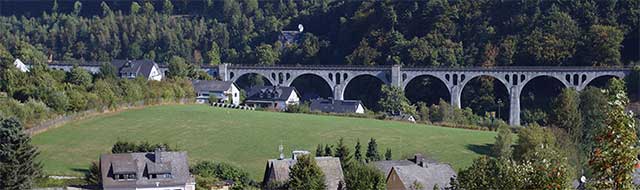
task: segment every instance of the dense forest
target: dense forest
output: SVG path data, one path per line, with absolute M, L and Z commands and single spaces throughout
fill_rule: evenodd
M 45 62 L 49 60 L 91 60 L 106 61 L 114 59 L 152 59 L 159 63 L 166 63 L 178 58 L 194 65 L 214 65 L 222 63 L 243 64 L 275 64 L 378 65 L 401 64 L 408 66 L 451 67 L 488 66 L 609 66 L 632 65 L 640 60 L 640 32 L 638 28 L 640 17 L 640 2 L 634 0 L 612 1 L 591 0 L 571 1 L 545 1 L 541 0 L 497 1 L 493 0 L 459 1 L 436 0 L 426 1 L 365 1 L 323 0 L 301 1 L 288 0 L 262 1 L 254 0 L 142 1 L 96 1 L 0 2 L 0 50 L 5 49 L 12 58 L 19 58 L 26 62 Z M 508 95 L 505 87 L 491 78 L 480 77 L 472 80 L 463 91 L 462 106 L 471 108 L 478 116 L 494 110 L 503 119 L 508 119 Z M 522 94 L 523 121 L 545 124 L 554 98 L 560 93 L 562 85 L 552 79 L 542 78 L 529 83 Z M 448 101 L 449 96 L 444 86 L 432 78 L 424 77 L 409 83 L 423 88 L 408 88 L 406 94 L 412 103 L 438 104 L 440 99 Z M 380 95 L 380 90 L 381 82 L 370 77 L 352 81 L 354 87 L 347 86 L 345 99 L 362 99 L 368 108 L 378 111 L 377 101 Z M 298 30 L 298 24 L 305 26 L 298 43 L 284 44 L 279 39 L 282 30 Z M 302 89 L 312 96 L 330 97 L 332 93 L 321 85 L 316 89 Z M 315 83 L 314 79 L 302 79 L 293 84 Z
M 174 54 L 196 64 L 217 64 L 221 62 L 240 64 L 343 64 L 366 65 L 399 64 L 418 66 L 451 66 L 536 65 L 621 65 L 638 60 L 640 5 L 634 0 L 614 1 L 584 0 L 580 1 L 543 1 L 539 0 L 505 1 L 482 0 L 478 1 L 337 1 L 325 0 L 303 1 L 284 0 L 272 1 L 245 0 L 167 1 L 107 1 L 96 3 L 92 1 L 0 2 L 0 43 L 12 53 L 30 61 L 44 60 L 39 52 L 56 60 L 84 59 L 90 60 L 132 59 L 147 58 L 166 63 Z M 297 30 L 297 24 L 303 24 L 305 29 L 300 43 L 286 46 L 277 41 L 281 30 Z

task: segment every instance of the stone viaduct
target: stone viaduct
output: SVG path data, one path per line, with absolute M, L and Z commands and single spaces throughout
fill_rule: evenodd
M 345 89 L 351 80 L 360 76 L 369 75 L 379 79 L 382 83 L 399 87 L 405 89 L 411 80 L 421 76 L 431 76 L 443 82 L 449 91 L 451 104 L 459 108 L 461 107 L 461 95 L 465 85 L 473 78 L 481 76 L 487 76 L 495 78 L 505 86 L 510 96 L 510 110 L 509 125 L 520 125 L 520 94 L 526 84 L 534 78 L 545 76 L 553 78 L 561 82 L 566 88 L 573 88 L 579 91 L 584 89 L 591 81 L 599 77 L 608 76 L 623 78 L 631 73 L 631 69 L 622 67 L 610 68 L 578 67 L 499 67 L 481 68 L 477 67 L 469 68 L 430 68 L 391 66 L 363 67 L 353 66 L 294 66 L 284 65 L 266 66 L 222 64 L 217 67 L 217 75 L 224 81 L 235 81 L 244 75 L 253 74 L 264 76 L 273 85 L 290 86 L 296 78 L 305 75 L 314 75 L 320 77 L 331 87 L 334 99 L 342 100 Z

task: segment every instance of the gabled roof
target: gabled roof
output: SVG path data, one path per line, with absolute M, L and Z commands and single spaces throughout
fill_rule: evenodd
M 153 67 L 157 67 L 157 65 L 154 61 L 150 60 L 114 60 L 113 62 L 112 60 L 112 65 L 116 66 L 116 68 L 120 68 L 120 72 L 121 76 L 122 74 L 135 73 L 137 77 L 138 76 L 144 76 L 145 78 L 149 78 Z
M 102 183 L 104 188 L 132 188 L 155 187 L 183 186 L 194 181 L 189 171 L 187 152 L 158 152 L 156 153 L 150 152 L 148 153 L 135 153 L 113 154 L 103 154 L 100 158 L 100 164 Z M 114 179 L 115 174 L 135 174 L 136 180 L 129 180 L 119 181 Z M 161 178 L 151 179 L 148 174 L 171 174 L 171 178 Z M 157 154 L 161 154 L 161 158 Z
M 310 106 L 310 110 L 313 111 L 329 112 L 336 113 L 355 113 L 358 108 L 358 107 L 362 105 L 361 101 L 357 100 L 348 100 L 318 99 L 314 99 L 316 100 L 311 100 Z
M 325 184 L 327 185 L 327 189 L 338 189 L 340 183 L 344 183 L 344 177 L 339 158 L 335 157 L 315 157 L 316 163 L 320 167 L 322 171 L 325 176 Z M 284 182 L 289 180 L 289 176 L 290 168 L 298 161 L 293 159 L 270 159 L 267 163 L 263 184 L 267 184 L 272 181 Z
M 394 166 L 400 166 L 417 165 L 413 162 L 408 160 L 386 160 L 384 161 L 379 161 L 373 162 L 373 165 L 379 170 L 386 176 L 388 175 L 391 170 Z
M 230 89 L 234 83 L 230 81 L 226 81 L 208 80 L 192 80 L 192 83 L 196 91 L 205 91 L 222 92 L 226 91 Z
M 291 95 L 293 93 L 297 94 L 297 90 L 293 87 L 275 86 L 257 86 L 252 88 L 247 92 L 247 96 L 246 100 L 251 101 L 286 101 Z
M 387 177 L 387 179 L 393 175 L 397 175 L 402 182 L 405 188 L 408 189 L 415 183 L 419 183 L 426 189 L 432 189 L 436 185 L 441 188 L 449 186 L 450 179 L 457 174 L 449 164 L 433 164 L 427 164 L 424 168 L 418 165 L 396 166 L 393 167 L 392 170 Z

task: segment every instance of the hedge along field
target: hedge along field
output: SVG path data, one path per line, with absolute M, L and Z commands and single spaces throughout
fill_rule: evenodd
M 492 132 L 438 127 L 400 122 L 330 116 L 252 111 L 218 108 L 201 105 L 164 105 L 100 116 L 69 123 L 61 127 L 44 132 L 33 137 L 33 142 L 41 151 L 40 159 L 44 165 L 46 175 L 69 175 L 80 176 L 88 167 L 92 161 L 97 161 L 100 154 L 110 153 L 110 148 L 117 140 L 138 141 L 148 141 L 152 143 L 167 143 L 189 153 L 191 163 L 202 160 L 224 161 L 239 166 L 247 170 L 255 180 L 261 180 L 267 159 L 279 157 L 278 146 L 282 143 L 285 148 L 285 156 L 290 157 L 291 150 L 305 149 L 314 152 L 318 144 L 335 144 L 340 137 L 344 137 L 352 152 L 358 138 L 362 142 L 364 155 L 369 138 L 376 138 L 379 151 L 382 156 L 387 148 L 391 148 L 395 160 L 420 152 L 442 162 L 450 163 L 457 169 L 469 166 L 473 159 L 489 151 L 489 144 L 493 143 L 496 133 Z

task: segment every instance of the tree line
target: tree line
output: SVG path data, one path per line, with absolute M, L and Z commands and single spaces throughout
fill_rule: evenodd
M 56 1 L 38 8 L 25 10 L 23 15 L 1 15 L 0 20 L 0 42 L 14 55 L 29 62 L 45 61 L 48 57 L 57 60 L 77 60 L 148 59 L 167 63 L 174 55 L 183 58 L 192 64 L 217 64 L 224 62 L 239 64 L 337 64 L 370 65 L 401 64 L 412 66 L 442 66 L 446 67 L 527 65 L 532 66 L 616 66 L 638 60 L 638 11 L 640 7 L 636 1 L 606 1 L 588 0 L 565 2 L 534 0 L 512 1 L 450 1 L 442 0 L 420 1 L 333 1 L 327 0 L 301 1 L 285 0 L 281 1 L 233 0 L 193 2 L 198 8 L 176 1 L 165 0 L 158 2 L 143 1 L 105 2 L 85 6 L 80 0 L 61 8 Z M 281 30 L 297 30 L 297 24 L 303 24 L 305 29 L 300 36 L 299 43 L 283 44 L 277 39 Z M 22 2 L 3 2 L 5 7 L 20 7 Z

